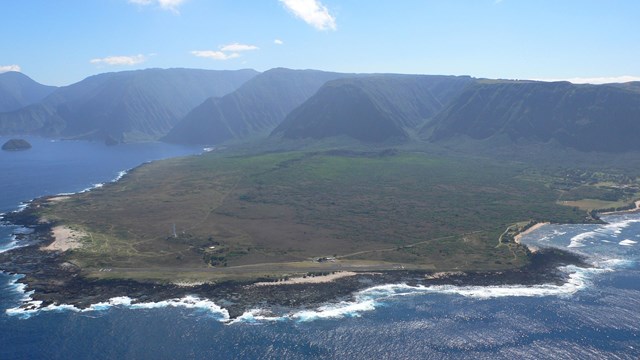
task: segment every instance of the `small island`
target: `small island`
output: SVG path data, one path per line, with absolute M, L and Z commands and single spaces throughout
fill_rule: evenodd
M 9 151 L 14 151 L 27 150 L 31 148 L 32 146 L 30 143 L 23 139 L 10 139 L 2 145 L 2 150 Z

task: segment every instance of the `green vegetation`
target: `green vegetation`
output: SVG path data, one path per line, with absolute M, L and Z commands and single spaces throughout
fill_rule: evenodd
M 68 258 L 93 276 L 182 279 L 214 280 L 233 277 L 245 278 L 254 274 L 302 273 L 313 271 L 398 269 L 479 270 L 512 268 L 527 264 L 526 251 L 517 244 L 497 241 L 508 226 L 521 221 L 575 222 L 584 220 L 585 212 L 556 204 L 560 191 L 524 176 L 524 166 L 483 160 L 433 156 L 406 152 L 332 152 L 274 153 L 250 156 L 233 156 L 211 153 L 201 156 L 155 162 L 138 168 L 117 183 L 61 201 L 51 202 L 42 208 L 41 216 L 51 221 L 84 230 L 83 247 L 68 252 Z M 320 264 L 312 260 L 324 256 L 338 258 L 332 262 Z
M 635 207 L 634 202 L 640 198 L 640 184 L 634 173 L 635 169 L 625 171 L 612 169 L 605 171 L 581 169 L 566 169 L 552 174 L 542 175 L 547 179 L 549 186 L 559 191 L 558 203 L 567 206 L 576 207 L 582 210 L 591 211 L 595 210 L 604 211 L 614 211 L 630 209 Z
M 287 116 L 272 133 L 289 139 L 308 138 L 319 139 L 336 136 L 346 136 L 367 143 L 378 143 L 390 140 L 405 140 L 427 119 L 435 115 L 454 97 L 473 80 L 468 77 L 414 75 L 368 75 L 364 76 L 338 79 L 328 82 L 313 96 Z
M 544 146 L 555 144 L 585 152 L 613 152 L 620 153 L 640 150 L 635 134 L 640 130 L 637 120 L 637 115 L 640 111 L 640 94 L 635 86 L 587 85 L 577 85 L 566 82 L 497 81 L 480 81 L 468 87 L 434 117 L 422 130 L 423 137 L 437 143 L 460 136 L 473 139 L 477 142 L 491 142 L 495 144 L 508 139 L 510 144 L 525 143 L 532 143 Z
M 293 70 L 281 68 L 275 68 L 260 74 L 248 81 L 235 91 L 221 98 L 210 98 L 206 101 L 192 110 L 171 130 L 163 140 L 176 143 L 203 144 L 218 144 L 226 140 L 244 138 L 248 135 L 253 135 L 270 131 L 280 123 L 290 111 L 299 106 L 315 93 L 325 82 L 338 78 L 353 75 L 311 70 Z

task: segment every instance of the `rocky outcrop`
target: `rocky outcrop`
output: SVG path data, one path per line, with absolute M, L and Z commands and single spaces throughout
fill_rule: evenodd
M 30 143 L 23 139 L 10 139 L 2 145 L 2 150 L 11 151 L 27 150 L 31 148 L 32 147 Z

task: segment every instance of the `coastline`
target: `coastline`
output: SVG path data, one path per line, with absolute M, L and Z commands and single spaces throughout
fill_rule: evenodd
M 538 222 L 540 223 L 536 223 L 525 230 L 526 231 L 520 232 L 514 236 L 514 242 L 522 245 L 520 241 L 522 237 L 546 225 L 550 225 L 550 222 Z M 532 249 L 527 246 L 530 250 L 534 250 Z
M 44 251 L 59 251 L 64 252 L 72 249 L 76 249 L 81 247 L 82 245 L 79 240 L 85 235 L 83 232 L 69 228 L 63 225 L 55 226 L 51 229 L 53 240 L 50 244 L 41 247 L 40 249 Z
M 92 279 L 84 277 L 80 268 L 66 261 L 64 251 L 48 251 L 43 249 L 59 241 L 54 234 L 55 224 L 42 223 L 33 211 L 43 202 L 49 201 L 48 196 L 32 201 L 26 209 L 5 215 L 5 221 L 34 230 L 30 233 L 18 235 L 18 241 L 27 245 L 0 254 L 0 270 L 12 274 L 25 274 L 17 283 L 24 285 L 24 290 L 30 293 L 30 299 L 22 305 L 23 309 L 32 310 L 49 306 L 72 306 L 78 309 L 90 309 L 94 304 L 108 303 L 111 299 L 126 297 L 132 299 L 132 304 L 157 303 L 193 296 L 223 305 L 232 320 L 256 308 L 311 308 L 338 301 L 353 299 L 356 293 L 373 287 L 397 284 L 419 287 L 444 286 L 539 286 L 545 284 L 561 285 L 568 281 L 568 275 L 558 268 L 570 265 L 586 268 L 590 267 L 581 256 L 557 249 L 543 249 L 530 255 L 530 264 L 525 267 L 498 271 L 451 272 L 443 274 L 441 270 L 425 271 L 389 270 L 375 272 L 337 272 L 316 277 L 294 278 L 278 282 L 267 282 L 265 278 L 252 281 L 228 281 L 217 283 L 170 284 L 166 283 L 142 282 L 124 279 Z
M 633 203 L 635 206 L 634 208 L 623 210 L 607 211 L 603 212 L 595 211 L 600 215 L 614 215 L 618 214 L 631 213 L 640 212 L 640 200 L 638 200 Z
M 331 274 L 325 275 L 312 276 L 296 277 L 277 281 L 261 282 L 255 282 L 249 286 L 277 286 L 297 284 L 310 284 L 329 283 L 346 277 L 357 276 L 359 273 L 351 271 L 339 271 Z

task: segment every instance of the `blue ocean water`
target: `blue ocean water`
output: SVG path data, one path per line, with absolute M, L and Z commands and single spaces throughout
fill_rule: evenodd
M 596 267 L 589 270 L 566 267 L 570 279 L 564 285 L 472 287 L 414 287 L 398 284 L 374 287 L 355 294 L 352 300 L 307 310 L 291 309 L 266 317 L 257 309 L 247 313 L 238 321 L 229 322 L 224 309 L 213 303 L 197 298 L 176 299 L 163 303 L 130 306 L 127 298 L 113 299 L 110 304 L 96 304 L 90 312 L 60 307 L 29 313 L 15 310 L 27 296 L 15 282 L 18 277 L 0 273 L 0 359 L 135 358 L 164 359 L 187 358 L 210 358 L 233 359 L 394 358 L 532 359 L 549 358 L 598 359 L 607 358 L 640 359 L 640 213 L 605 217 L 609 225 L 548 225 L 526 236 L 522 241 L 533 246 L 553 246 L 585 254 Z M 98 143 L 78 142 L 53 142 L 44 139 L 28 138 L 35 148 L 26 152 L 0 153 L 0 212 L 16 209 L 20 203 L 41 195 L 78 191 L 116 178 L 120 172 L 150 160 L 193 153 L 199 150 L 160 144 L 143 144 L 108 147 Z M 0 251 L 14 245 L 11 235 L 16 227 L 2 227 L 0 231 Z

